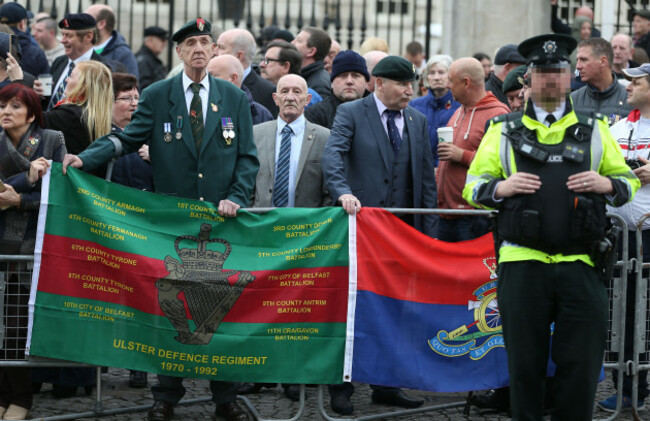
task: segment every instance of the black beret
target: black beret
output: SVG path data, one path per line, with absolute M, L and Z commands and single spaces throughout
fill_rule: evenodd
M 650 20 L 650 10 L 642 9 L 638 9 L 640 10 L 636 10 L 633 12 L 633 16 L 638 16 L 645 19 Z
M 524 81 L 523 78 L 527 70 L 527 66 L 519 66 L 508 73 L 502 85 L 502 91 L 504 94 L 514 90 L 518 90 L 523 88 Z
M 415 65 L 401 57 L 393 55 L 389 55 L 378 62 L 375 66 L 372 72 L 372 76 L 381 77 L 401 82 L 406 81 L 412 81 L 416 79 L 416 72 Z
M 0 7 L 0 23 L 7 24 L 11 24 L 19 22 L 22 20 L 27 18 L 27 11 L 23 6 L 18 3 L 14 2 L 8 2 Z
M 529 65 L 532 64 L 536 67 L 543 66 L 554 66 L 561 62 L 570 63 L 570 55 L 577 45 L 576 39 L 571 36 L 562 34 L 547 34 L 533 37 L 526 40 L 519 44 L 518 49 L 519 53 L 526 58 Z
M 58 25 L 60 29 L 79 30 L 83 30 L 95 28 L 97 23 L 95 19 L 92 15 L 85 13 L 78 13 L 74 14 L 68 14 L 60 21 Z
M 508 63 L 526 63 L 526 59 L 522 55 L 517 52 L 517 45 L 513 44 L 507 44 L 499 49 L 495 56 L 494 63 L 496 65 L 504 65 Z
M 168 34 L 166 30 L 160 27 L 156 26 L 151 26 L 144 29 L 144 36 L 155 36 L 164 40 L 168 39 Z
M 189 37 L 203 35 L 211 35 L 211 24 L 210 22 L 199 17 L 198 18 L 187 23 L 172 35 L 171 40 L 177 43 L 179 43 Z

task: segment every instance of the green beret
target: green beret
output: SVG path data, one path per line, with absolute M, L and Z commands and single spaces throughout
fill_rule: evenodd
M 633 16 L 638 16 L 645 19 L 650 20 L 650 10 L 644 9 L 638 9 L 633 12 Z
M 516 68 L 509 72 L 504 81 L 502 87 L 502 92 L 505 94 L 511 91 L 518 90 L 523 88 L 523 78 L 527 70 L 527 67 L 522 65 Z
M 196 19 L 187 23 L 172 35 L 171 40 L 174 42 L 179 43 L 189 37 L 203 35 L 211 35 L 211 23 L 208 21 L 201 18 Z
M 372 71 L 372 75 L 378 77 L 382 77 L 393 80 L 402 82 L 405 81 L 413 81 L 416 77 L 416 72 L 415 65 L 400 56 L 389 55 L 378 62 Z

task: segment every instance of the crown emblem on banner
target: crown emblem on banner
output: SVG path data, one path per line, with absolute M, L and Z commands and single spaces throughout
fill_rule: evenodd
M 490 279 L 494 279 L 497 278 L 496 269 L 497 271 L 497 261 L 495 257 L 490 257 L 483 259 L 483 263 L 485 266 L 490 272 Z
M 193 272 L 204 272 L 206 275 L 217 270 L 221 270 L 225 261 L 231 252 L 232 248 L 228 242 L 219 238 L 209 239 L 212 228 L 211 224 L 201 224 L 199 236 L 191 236 L 187 235 L 178 237 L 175 242 L 175 248 L 183 267 L 187 270 Z M 224 252 L 213 250 L 208 250 L 207 246 L 212 243 L 219 243 L 224 244 L 225 248 Z M 188 240 L 196 243 L 196 248 L 180 248 L 180 243 L 184 240 Z

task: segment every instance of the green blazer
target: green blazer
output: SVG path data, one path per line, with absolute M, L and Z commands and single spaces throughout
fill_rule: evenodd
M 158 193 L 208 201 L 218 204 L 222 199 L 228 199 L 244 207 L 249 206 L 259 166 L 252 130 L 252 123 L 249 104 L 245 93 L 232 84 L 209 76 L 210 83 L 209 100 L 205 121 L 203 140 L 199 151 L 197 152 L 190 125 L 188 111 L 183 90 L 182 73 L 172 78 L 155 83 L 144 90 L 131 122 L 122 133 L 113 134 L 123 143 L 123 155 L 138 150 L 140 146 L 149 140 L 154 189 Z M 106 135 L 95 141 L 79 155 L 83 162 L 83 169 L 89 171 L 107 163 L 115 153 L 115 147 Z M 234 126 L 235 135 L 229 146 L 223 137 L 222 118 L 230 117 Z M 181 139 L 176 138 L 177 132 L 181 133 Z

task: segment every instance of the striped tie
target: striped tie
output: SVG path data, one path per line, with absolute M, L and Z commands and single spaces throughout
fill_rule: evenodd
M 275 177 L 273 199 L 273 203 L 275 207 L 286 207 L 288 203 L 289 173 L 291 149 L 291 136 L 294 132 L 288 124 L 282 130 L 282 136 Z
M 202 112 L 202 102 L 199 94 L 201 86 L 199 83 L 192 83 L 190 86 L 194 94 L 190 106 L 190 123 L 196 146 L 198 152 L 202 141 L 204 126 Z
M 67 76 L 63 80 L 59 86 L 56 92 L 52 96 L 49 105 L 48 103 L 47 111 L 48 111 L 55 107 L 59 101 L 63 98 L 65 90 L 67 86 L 67 81 L 71 74 L 75 66 L 75 62 L 70 62 L 68 71 Z

